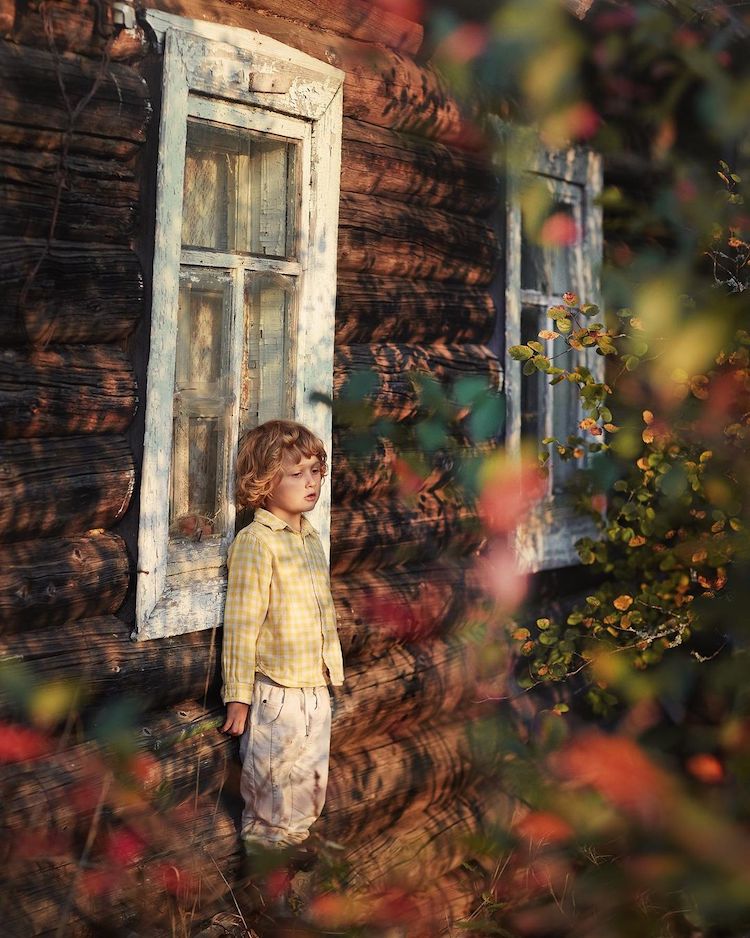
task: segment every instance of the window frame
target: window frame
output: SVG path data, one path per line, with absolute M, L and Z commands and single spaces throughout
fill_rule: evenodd
M 341 152 L 343 72 L 275 40 L 244 30 L 148 10 L 145 15 L 163 51 L 162 100 L 158 155 L 152 303 L 138 543 L 135 638 L 141 640 L 215 627 L 221 623 L 226 585 L 226 555 L 234 528 L 233 461 L 239 428 L 240 372 L 236 351 L 242 347 L 245 272 L 250 270 L 295 276 L 299 286 L 294 321 L 295 375 L 291 416 L 309 426 L 331 450 L 331 410 L 323 401 L 332 396 L 339 188 Z M 178 297 L 181 269 L 187 265 L 231 270 L 232 348 L 229 438 L 226 475 L 227 502 L 226 535 L 169 550 L 169 516 Z M 299 237 L 295 261 L 253 255 L 181 248 L 184 169 L 188 117 L 223 114 L 254 132 L 300 141 Z M 328 484 L 310 517 L 328 553 L 330 542 L 330 488 Z
M 580 146 L 552 152 L 538 144 L 533 147 L 531 158 L 521 171 L 506 170 L 505 376 L 507 409 L 505 442 L 509 453 L 520 459 L 522 446 L 521 417 L 522 383 L 534 378 L 522 376 L 522 363 L 511 358 L 508 349 L 521 343 L 523 307 L 533 306 L 539 308 L 559 304 L 563 298 L 523 288 L 521 284 L 522 232 L 521 203 L 521 181 L 524 174 L 535 174 L 559 186 L 562 192 L 574 185 L 580 191 L 581 235 L 575 247 L 575 263 L 578 281 L 567 288 L 576 291 L 584 302 L 600 304 L 600 272 L 602 256 L 602 212 L 599 200 L 602 189 L 602 160 L 600 154 Z M 578 539 L 592 534 L 595 528 L 590 520 L 580 516 L 554 492 L 554 467 L 551 467 L 548 491 L 515 531 L 514 546 L 520 568 L 529 572 L 572 566 L 581 563 L 574 545 Z M 551 400 L 556 389 L 547 382 L 539 411 L 540 423 L 551 432 L 552 416 Z M 583 354 L 584 363 L 599 380 L 604 379 L 605 359 L 588 348 Z M 545 340 L 547 353 L 554 354 L 551 340 Z M 584 415 L 579 405 L 578 421 Z M 578 427 L 570 427 L 570 433 L 574 433 Z

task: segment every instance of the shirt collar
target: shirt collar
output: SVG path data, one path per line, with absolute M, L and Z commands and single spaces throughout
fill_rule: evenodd
M 291 528 L 288 523 L 271 512 L 263 508 L 257 508 L 254 514 L 254 520 L 260 522 L 273 531 L 279 531 L 287 529 L 294 533 L 298 533 Z M 316 530 L 304 514 L 301 519 L 301 531 L 299 532 L 303 538 Z

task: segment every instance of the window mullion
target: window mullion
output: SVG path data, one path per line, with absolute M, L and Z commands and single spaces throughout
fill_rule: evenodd
M 241 390 L 242 360 L 244 347 L 245 317 L 245 289 L 244 285 L 245 273 L 243 269 L 237 267 L 232 273 L 232 312 L 228 326 L 227 387 L 229 399 L 227 411 L 227 424 L 226 440 L 228 451 L 227 469 L 225 486 L 227 543 L 233 539 L 236 509 L 234 496 L 235 480 L 234 461 L 233 456 L 237 448 L 239 433 L 239 413 Z
M 512 359 L 508 353 L 510 347 L 521 343 L 522 292 L 521 287 L 521 246 L 522 242 L 521 219 L 521 211 L 515 184 L 510 181 L 507 211 L 506 244 L 507 248 L 507 266 L 505 343 L 507 416 L 507 445 L 510 452 L 520 454 L 521 436 L 521 405 L 522 383 L 521 363 Z

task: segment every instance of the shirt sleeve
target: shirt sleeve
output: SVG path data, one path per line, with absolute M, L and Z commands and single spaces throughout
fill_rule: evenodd
M 228 561 L 229 574 L 224 616 L 222 663 L 223 686 L 222 698 L 225 703 L 232 701 L 251 703 L 254 681 L 257 637 L 268 612 L 272 567 L 271 555 L 267 548 L 251 534 L 235 539 L 229 554 Z

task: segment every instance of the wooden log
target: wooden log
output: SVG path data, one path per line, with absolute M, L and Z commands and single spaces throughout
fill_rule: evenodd
M 450 724 L 402 725 L 395 736 L 369 736 L 359 748 L 340 753 L 333 749 L 326 809 L 315 832 L 351 842 L 395 826 L 399 817 L 410 809 L 417 793 L 425 806 L 439 803 L 497 768 L 500 753 L 497 748 L 492 755 L 475 752 L 475 735 L 482 731 L 476 723 L 454 715 Z M 157 796 L 163 808 L 178 806 L 197 792 L 223 790 L 238 798 L 240 765 L 236 742 L 217 731 L 224 717 L 224 708 L 205 709 L 191 700 L 180 705 L 181 719 L 175 711 L 142 726 L 154 735 L 140 737 L 139 752 L 132 757 L 133 778 L 141 795 Z M 4 797 L 0 803 L 0 818 L 4 830 L 66 831 L 74 835 L 86 831 L 97 801 L 80 797 L 80 793 L 92 789 L 112 766 L 112 756 L 100 743 L 91 740 L 34 760 L 2 767 L 0 781 Z
M 7 878 L 14 898 L 13 906 L 3 910 L 6 933 L 14 936 L 52 934 L 61 928 L 61 915 L 66 914 L 64 934 L 76 938 L 93 938 L 105 934 L 165 936 L 176 933 L 172 929 L 195 921 L 198 915 L 209 915 L 232 901 L 229 892 L 236 883 L 241 848 L 233 822 L 226 811 L 218 810 L 213 794 L 198 797 L 193 808 L 169 817 L 170 824 L 155 810 L 128 811 L 148 845 L 144 859 L 137 864 L 113 863 L 102 849 L 111 833 L 117 829 L 111 816 L 105 817 L 99 826 L 100 838 L 93 850 L 85 875 L 80 875 L 78 860 L 80 849 L 77 845 L 64 856 L 35 855 L 15 857 Z M 91 888 L 102 876 L 104 889 Z M 96 798 L 101 790 L 101 779 L 94 792 Z
M 372 569 L 390 567 L 416 561 L 429 562 L 444 554 L 455 557 L 465 556 L 479 547 L 484 538 L 475 509 L 458 502 L 452 502 L 430 493 L 421 493 L 412 506 L 393 498 L 354 506 L 335 506 L 332 511 L 332 573 L 340 576 L 365 567 Z
M 70 142 L 71 150 L 92 148 L 89 152 L 101 152 L 103 140 L 105 152 L 132 155 L 145 140 L 145 129 L 152 110 L 145 80 L 132 68 L 114 63 L 106 66 L 80 58 L 58 57 L 47 51 L 14 46 L 0 41 L 0 134 L 6 146 L 21 145 L 28 146 L 34 135 L 29 133 L 30 127 L 41 132 L 39 142 L 60 147 L 60 135 L 71 131 Z M 61 90 L 61 84 L 73 109 L 96 87 L 92 97 L 76 116 L 71 128 L 71 116 Z M 100 142 L 94 145 L 94 137 Z
M 88 0 L 56 0 L 43 6 L 38 3 L 22 3 L 17 0 L 0 0 L 0 37 L 21 45 L 49 49 L 50 38 L 58 53 L 73 52 L 98 58 L 106 52 L 111 61 L 120 61 L 140 57 L 145 50 L 145 38 L 142 29 L 118 30 L 114 22 L 114 5 L 110 3 L 91 4 Z
M 489 158 L 462 152 L 439 143 L 428 142 L 415 137 L 347 118 L 344 122 L 343 131 L 341 191 L 380 197 L 443 209 L 473 217 L 487 216 L 497 208 L 500 196 L 498 181 Z
M 143 310 L 143 277 L 139 260 L 133 251 L 125 247 L 85 246 L 60 242 L 20 242 L 4 238 L 0 243 L 0 293 L 4 298 L 0 306 L 0 342 L 6 345 L 45 343 L 91 343 L 121 340 L 133 330 Z
M 383 47 L 381 38 L 365 42 L 343 37 L 294 22 L 285 14 L 281 17 L 272 16 L 218 0 L 154 0 L 151 6 L 162 11 L 251 30 L 271 37 L 342 69 L 348 74 L 344 89 L 344 115 L 375 125 L 405 130 L 430 139 L 436 139 L 470 151 L 486 147 L 486 140 L 470 116 L 464 115 L 444 82 L 430 66 L 417 64 L 411 57 Z
M 7 439 L 92 433 L 121 432 L 127 429 L 134 415 L 137 402 L 135 377 L 127 357 L 116 347 L 100 345 L 83 348 L 60 346 L 23 350 L 9 349 L 0 350 L 0 437 Z
M 83 537 L 36 540 L 0 546 L 0 628 L 5 631 L 53 626 L 78 618 L 115 613 L 122 603 L 129 583 L 129 561 L 125 544 L 121 538 L 111 533 L 96 533 Z
M 112 160 L 99 160 L 89 156 L 68 155 L 61 165 L 58 153 L 46 152 L 30 152 L 2 147 L 0 151 L 0 194 L 4 207 L 0 222 L 0 236 L 31 238 L 52 237 L 65 240 L 79 240 L 97 242 L 126 242 L 134 232 L 137 215 L 139 188 L 131 167 Z
M 379 732 L 388 732 L 394 727 L 408 723 L 412 725 L 438 719 L 441 714 L 456 713 L 474 698 L 475 649 L 456 641 L 448 642 L 434 638 L 423 643 L 393 647 L 375 661 L 363 662 L 347 669 L 345 685 L 333 689 L 334 713 L 332 736 L 332 749 L 341 752 L 357 750 L 372 733 L 372 727 L 377 726 Z
M 135 472 L 129 444 L 121 435 L 97 436 L 8 441 L 0 444 L 0 537 L 7 541 L 12 541 L 66 534 L 81 534 L 91 529 L 111 527 L 126 512 L 135 483 Z
M 115 617 L 104 616 L 39 630 L 0 637 L 0 660 L 9 663 L 18 675 L 18 682 L 28 681 L 29 693 L 38 685 L 60 681 L 81 687 L 90 706 L 102 698 L 126 693 L 138 699 L 145 708 L 165 705 L 189 697 L 202 698 L 208 691 L 215 695 L 221 681 L 218 666 L 220 644 L 211 629 L 143 643 L 130 642 L 126 626 Z M 369 659 L 348 667 L 344 687 L 334 689 L 334 735 L 337 749 L 356 747 L 370 732 L 374 722 L 384 731 L 406 719 L 430 720 L 442 713 L 453 712 L 472 695 L 469 676 L 473 667 L 471 647 L 430 638 L 426 643 L 393 647 L 373 661 Z M 20 704 L 7 685 L 0 690 L 0 714 L 17 713 Z M 371 715 L 372 720 L 361 721 L 363 711 Z
M 496 355 L 485 346 L 457 345 L 428 347 L 408 344 L 384 344 L 340 346 L 335 351 L 334 380 L 334 396 L 356 409 L 364 404 L 371 407 L 374 415 L 403 420 L 415 417 L 422 406 L 417 384 L 412 376 L 419 374 L 435 378 L 449 388 L 455 382 L 465 377 L 484 378 L 491 389 L 500 389 L 502 377 L 501 367 Z M 356 383 L 350 383 L 350 378 L 363 373 L 373 373 L 377 379 L 373 390 L 363 396 L 355 395 Z M 340 407 L 339 426 L 345 426 L 346 416 L 344 408 Z
M 130 630 L 122 621 L 111 615 L 84 619 L 56 627 L 4 636 L 0 639 L 0 660 L 10 661 L 21 676 L 25 676 L 36 685 L 59 680 L 79 686 L 85 691 L 87 702 L 94 703 L 104 696 L 111 700 L 117 695 L 133 695 L 144 707 L 164 705 L 190 697 L 201 697 L 208 688 L 216 689 L 219 685 L 218 648 L 215 634 L 208 630 L 140 643 L 130 641 Z M 17 708 L 6 687 L 0 695 L 0 712 L 14 712 Z
M 397 826 L 374 838 L 368 838 L 345 853 L 344 860 L 350 870 L 346 886 L 356 891 L 387 882 L 396 882 L 406 888 L 423 888 L 425 882 L 430 882 L 450 873 L 472 854 L 468 842 L 487 825 L 510 826 L 518 802 L 501 790 L 495 779 L 490 784 L 467 790 L 459 797 L 450 797 L 425 808 L 417 803 L 399 822 Z
M 497 237 L 492 227 L 483 221 L 446 213 L 435 209 L 420 209 L 383 199 L 374 200 L 366 196 L 343 192 L 340 203 L 338 264 L 341 271 L 437 281 L 453 281 L 472 286 L 490 284 L 498 258 Z
M 341 272 L 338 278 L 336 310 L 336 343 L 342 345 L 379 342 L 446 343 L 484 344 L 491 338 L 495 319 L 495 307 L 490 293 L 485 289 L 378 276 L 367 273 Z
M 344 578 L 335 577 L 331 586 L 337 613 L 338 630 L 346 662 L 380 655 L 396 643 L 424 641 L 427 637 L 442 634 L 461 621 L 461 612 L 472 589 L 467 581 L 465 564 L 451 563 L 438 560 L 433 563 L 418 562 L 414 565 L 381 570 L 360 570 Z
M 454 484 L 463 469 L 477 465 L 494 453 L 498 447 L 494 443 L 468 444 L 459 448 L 454 444 L 448 452 L 440 450 L 430 456 L 424 452 L 414 451 L 381 436 L 371 441 L 369 451 L 363 454 L 358 451 L 345 428 L 335 431 L 333 438 L 333 471 L 331 480 L 333 501 L 339 504 L 360 502 L 366 500 L 400 496 L 408 500 L 423 491 L 435 492 Z M 409 467 L 421 465 L 425 467 L 419 472 Z
M 423 34 L 422 25 L 365 0 L 339 1 L 322 6 L 313 0 L 292 0 L 288 4 L 282 0 L 229 0 L 222 4 L 214 0 L 159 0 L 151 6 L 178 15 L 256 30 L 275 38 L 290 28 L 289 20 L 307 31 L 320 31 L 321 41 L 327 36 L 332 39 L 347 37 L 392 48 L 405 53 L 414 53 L 420 48 Z

